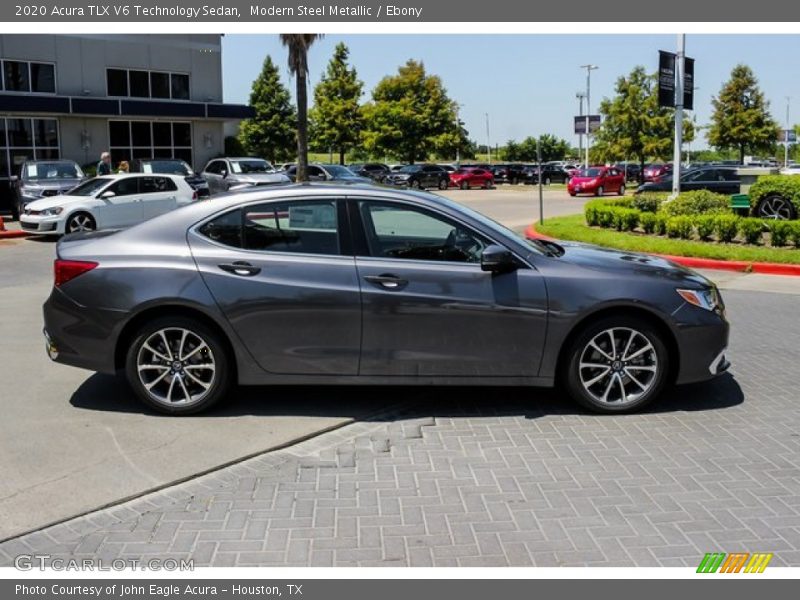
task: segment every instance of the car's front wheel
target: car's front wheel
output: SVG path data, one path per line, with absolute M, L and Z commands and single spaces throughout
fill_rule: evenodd
M 604 195 L 605 191 L 603 186 L 598 186 L 595 193 L 597 195 L 596 196 L 600 197 Z
M 67 221 L 65 228 L 65 233 L 72 233 L 94 231 L 97 226 L 93 216 L 85 212 L 79 212 L 70 216 Z
M 440 178 L 439 185 L 440 186 L 438 186 L 440 190 L 447 190 L 447 189 L 449 185 L 449 180 L 441 179 Z
M 208 408 L 221 399 L 229 389 L 230 377 L 229 358 L 222 340 L 214 331 L 197 321 L 182 317 L 166 317 L 156 319 L 141 328 L 134 337 L 127 351 L 126 364 L 126 375 L 129 383 L 139 399 L 159 412 L 176 415 L 197 413 Z
M 669 370 L 669 354 L 660 332 L 647 321 L 632 317 L 608 317 L 591 324 L 578 334 L 571 343 L 566 354 L 567 363 L 561 373 L 562 383 L 573 399 L 583 406 L 596 412 L 607 413 L 631 412 L 640 409 L 659 395 L 667 382 Z

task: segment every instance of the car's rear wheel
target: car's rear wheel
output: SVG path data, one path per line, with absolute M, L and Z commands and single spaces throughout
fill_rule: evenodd
M 543 185 L 549 186 L 551 183 L 551 178 L 549 177 L 545 177 L 543 183 L 545 184 Z
M 460 189 L 464 190 L 468 190 L 470 186 L 469 185 L 468 181 L 464 180 L 463 180 L 460 185 Z
M 93 217 L 89 213 L 83 212 L 77 212 L 69 217 L 65 226 L 65 232 L 68 233 L 87 232 L 96 230 L 96 223 Z
M 487 179 L 484 182 L 483 188 L 488 190 L 489 189 L 493 186 L 493 182 L 491 180 Z
M 625 184 L 621 185 L 618 191 L 618 195 L 623 196 L 625 195 L 626 189 Z
M 445 190 L 448 188 L 449 184 L 448 180 L 442 179 L 440 179 L 439 184 L 439 186 L 438 186 L 440 190 Z
M 772 194 L 765 197 L 759 201 L 755 211 L 755 215 L 761 218 L 777 220 L 791 220 L 797 218 L 797 213 L 794 206 L 790 200 L 781 196 L 776 194 Z
M 516 185 L 519 183 L 519 179 L 516 177 L 512 177 L 510 181 L 510 182 L 512 185 Z
M 574 338 L 565 354 L 567 362 L 561 373 L 562 382 L 572 398 L 583 406 L 596 412 L 607 413 L 633 412 L 640 409 L 659 395 L 667 382 L 669 370 L 669 354 L 660 332 L 647 321 L 633 317 L 607 317 L 589 325 Z
M 604 188 L 603 186 L 599 186 L 596 190 L 596 196 L 603 196 L 604 194 Z
M 126 364 L 126 375 L 129 383 L 139 399 L 159 412 L 176 415 L 197 413 L 210 407 L 222 398 L 229 388 L 230 376 L 229 359 L 224 345 L 218 334 L 198 321 L 182 317 L 163 317 L 150 322 L 138 331 L 127 351 Z

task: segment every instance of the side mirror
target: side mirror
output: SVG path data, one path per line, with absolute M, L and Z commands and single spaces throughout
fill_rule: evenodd
M 222 169 L 220 172 L 222 178 L 226 178 L 228 176 L 228 172 L 226 169 Z
M 481 270 L 495 273 L 500 273 L 509 272 L 515 270 L 517 266 L 512 253 L 503 246 L 493 244 L 486 247 L 481 254 Z
M 20 179 L 19 176 L 15 175 L 11 175 L 10 177 L 10 181 L 13 183 L 17 183 L 19 180 Z
M 116 195 L 114 192 L 110 191 L 104 191 L 99 197 L 102 199 L 108 199 L 112 198 Z

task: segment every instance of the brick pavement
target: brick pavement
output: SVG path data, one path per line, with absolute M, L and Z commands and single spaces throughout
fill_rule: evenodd
M 796 296 L 729 291 L 726 295 L 733 327 L 730 355 L 734 374 L 709 383 L 676 389 L 644 415 L 602 416 L 583 414 L 556 392 L 519 389 L 414 389 L 407 407 L 377 420 L 356 423 L 277 452 L 263 455 L 162 491 L 0 544 L 0 565 L 7 565 L 17 553 L 44 552 L 54 557 L 147 558 L 193 558 L 196 566 L 525 566 L 696 566 L 705 552 L 774 552 L 773 566 L 800 565 L 800 415 L 795 376 L 800 357 L 800 304 Z

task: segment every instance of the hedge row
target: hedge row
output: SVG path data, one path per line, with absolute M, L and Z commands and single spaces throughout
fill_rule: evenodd
M 756 218 L 742 218 L 728 212 L 714 211 L 701 214 L 670 214 L 666 211 L 660 210 L 656 212 L 634 208 L 633 199 L 626 198 L 609 201 L 593 201 L 586 204 L 584 212 L 588 226 L 596 226 L 630 232 L 638 230 L 644 233 L 683 239 L 697 239 L 704 241 L 730 242 L 739 239 L 748 244 L 759 244 L 765 241 L 767 233 L 772 247 L 782 247 L 790 244 L 800 248 L 800 221 L 763 220 Z

